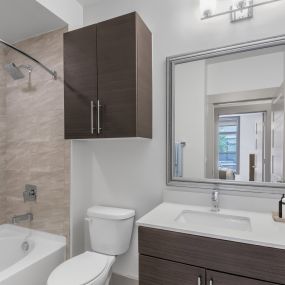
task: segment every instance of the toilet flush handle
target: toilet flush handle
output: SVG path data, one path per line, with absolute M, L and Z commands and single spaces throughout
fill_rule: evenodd
M 87 217 L 86 216 L 85 221 L 86 221 L 90 223 L 92 222 L 92 219 Z

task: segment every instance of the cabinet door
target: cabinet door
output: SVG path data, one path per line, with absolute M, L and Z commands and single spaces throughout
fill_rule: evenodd
M 96 55 L 97 51 L 96 34 L 97 29 L 95 24 L 75 31 L 69 32 L 64 35 L 64 79 L 65 93 L 64 97 L 65 117 L 65 139 L 75 139 L 96 137 L 96 130 L 92 130 L 92 125 L 96 126 L 96 107 L 92 108 L 92 101 L 97 106 L 97 62 Z
M 114 137 L 131 137 L 136 136 L 136 56 L 136 36 L 135 13 L 126 15 L 97 24 L 97 30 L 98 82 L 98 97 L 102 106 L 100 119 L 101 121 L 102 135 L 107 138 Z
M 211 271 L 207 270 L 206 273 L 207 278 L 206 285 L 277 285 L 272 283 L 242 277 L 228 274 Z
M 200 268 L 178 263 L 155 258 L 142 255 L 140 255 L 139 274 L 139 284 L 142 285 L 205 285 L 205 269 Z

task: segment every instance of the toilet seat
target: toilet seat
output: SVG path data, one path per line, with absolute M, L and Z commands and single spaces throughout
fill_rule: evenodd
M 115 261 L 115 257 L 101 254 L 94 252 L 87 252 L 72 258 L 58 266 L 51 274 L 48 280 L 47 285 L 61 285 L 65 284 L 72 285 L 89 285 L 102 284 L 107 277 L 109 273 L 111 267 Z

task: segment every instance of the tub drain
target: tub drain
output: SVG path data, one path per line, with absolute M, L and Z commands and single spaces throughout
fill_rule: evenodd
M 29 250 L 30 246 L 28 242 L 26 241 L 22 243 L 21 247 L 24 252 L 27 252 Z

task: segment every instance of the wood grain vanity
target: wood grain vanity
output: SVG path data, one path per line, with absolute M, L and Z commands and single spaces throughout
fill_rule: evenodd
M 64 37 L 64 46 L 65 100 L 64 104 L 65 110 L 65 139 L 71 139 L 131 137 L 139 137 L 152 138 L 152 36 L 150 31 L 136 12 L 122 16 L 66 33 Z
M 255 245 L 193 235 L 165 230 L 151 228 L 140 226 L 139 229 L 139 285 L 199 285 L 262 285 L 285 284 L 285 250 Z

